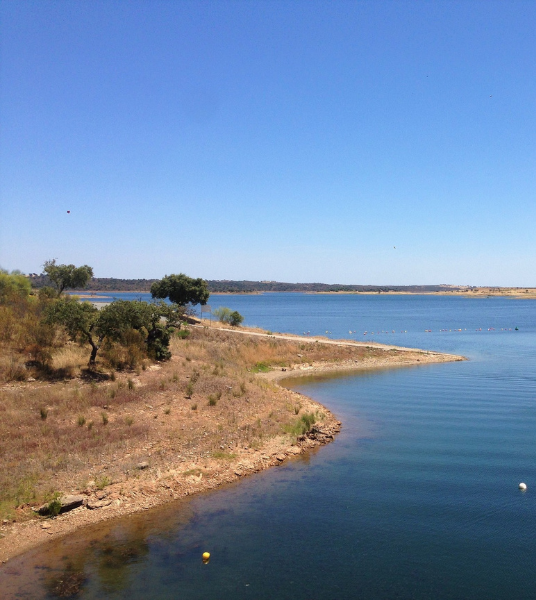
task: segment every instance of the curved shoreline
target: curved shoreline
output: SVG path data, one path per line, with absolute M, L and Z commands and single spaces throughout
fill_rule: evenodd
M 380 369 L 466 360 L 461 356 L 404 348 L 398 348 L 376 344 L 387 353 L 380 357 L 375 356 L 361 360 L 333 361 L 318 361 L 307 364 L 297 363 L 288 367 L 274 368 L 267 373 L 260 373 L 256 376 L 274 384 L 285 394 L 289 402 L 297 402 L 304 411 L 322 413 L 310 431 L 291 444 L 287 434 L 270 437 L 259 449 L 245 447 L 236 449 L 236 454 L 231 460 L 211 462 L 201 456 L 166 464 L 166 470 L 156 468 L 148 470 L 147 476 L 139 480 L 129 480 L 127 487 L 124 482 L 114 483 L 101 490 L 95 488 L 83 490 L 84 505 L 52 519 L 28 521 L 9 525 L 4 523 L 1 528 L 3 537 L 0 541 L 0 561 L 4 563 L 42 545 L 98 523 L 137 513 L 199 493 L 209 491 L 274 466 L 333 441 L 340 430 L 341 424 L 328 408 L 308 397 L 284 387 L 283 380 L 297 377 L 354 372 L 366 369 Z M 372 346 L 365 343 L 278 335 L 272 336 L 296 341 L 341 346 Z M 242 334 L 269 336 L 270 334 L 233 330 Z

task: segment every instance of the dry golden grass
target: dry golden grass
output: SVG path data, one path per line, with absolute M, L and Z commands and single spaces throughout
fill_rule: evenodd
M 227 461 L 238 446 L 260 447 L 267 438 L 279 435 L 296 421 L 296 407 L 288 392 L 255 375 L 256 364 L 282 365 L 328 357 L 333 360 L 363 353 L 364 349 L 331 347 L 243 336 L 215 329 L 194 329 L 188 339 L 173 338 L 171 348 L 173 355 L 172 361 L 137 370 L 113 373 L 106 369 L 93 376 L 82 370 L 88 350 L 70 343 L 54 351 L 52 358 L 54 367 L 77 377 L 53 382 L 33 381 L 11 382 L 0 387 L 0 511 L 2 518 L 17 516 L 16 506 L 27 503 L 39 503 L 55 492 L 80 489 L 96 478 L 107 477 L 111 482 L 131 477 L 137 462 L 150 459 L 154 465 L 181 457 L 217 456 Z M 1 360 L 8 362 L 13 358 L 0 355 Z
M 54 382 L 32 381 L 11 382 L 0 387 L 0 518 L 22 518 L 23 513 L 15 508 L 25 503 L 38 504 L 57 491 L 68 492 L 82 489 L 91 481 L 126 482 L 139 473 L 135 466 L 142 461 L 150 461 L 151 466 L 163 469 L 180 461 L 211 459 L 230 461 L 239 448 L 260 448 L 276 436 L 287 435 L 289 444 L 304 411 L 291 392 L 255 374 L 273 367 L 285 368 L 291 365 L 307 365 L 320 361 L 358 361 L 387 353 L 383 350 L 361 346 L 328 345 L 238 334 L 211 327 L 192 328 L 188 338 L 173 337 L 171 345 L 172 360 L 159 364 L 141 363 L 136 370 L 112 371 L 102 361 L 99 372 L 91 374 L 83 369 L 88 349 L 69 343 L 53 351 L 52 360 L 54 367 L 75 377 Z M 10 355 L 0 355 L 0 359 L 9 363 Z
M 88 359 L 88 348 L 71 342 L 67 342 L 64 346 L 56 349 L 52 354 L 52 365 L 54 369 L 61 370 L 71 370 L 73 375 L 79 375 L 81 371 L 87 367 Z

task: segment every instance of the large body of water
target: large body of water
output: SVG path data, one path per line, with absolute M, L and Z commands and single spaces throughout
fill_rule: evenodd
M 19 598 L 56 598 L 62 581 L 82 584 L 78 597 L 85 599 L 256 599 L 326 600 L 343 598 L 419 600 L 536 598 L 536 301 L 497 298 L 471 299 L 453 297 L 271 294 L 254 296 L 211 296 L 212 307 L 224 305 L 243 313 L 246 323 L 277 331 L 379 341 L 466 355 L 470 361 L 341 375 L 288 383 L 325 404 L 343 421 L 343 429 L 336 441 L 311 455 L 257 475 L 225 489 L 120 522 L 51 545 L 44 551 L 12 561 L 0 571 L 0 581 L 20 581 Z M 200 554 L 207 549 L 213 554 L 209 565 L 202 565 Z M 517 489 L 522 480 L 529 485 L 525 494 Z

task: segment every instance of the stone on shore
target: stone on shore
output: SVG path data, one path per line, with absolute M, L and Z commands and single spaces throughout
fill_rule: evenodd
M 73 509 L 83 505 L 85 497 L 82 495 L 66 495 L 59 498 L 61 506 L 59 513 L 67 512 Z M 38 508 L 37 511 L 41 516 L 46 516 L 50 514 L 50 503 L 47 503 Z

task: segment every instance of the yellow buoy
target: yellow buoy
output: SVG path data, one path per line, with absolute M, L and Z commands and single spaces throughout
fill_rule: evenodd
M 203 560 L 208 560 L 210 557 L 210 553 L 208 552 L 204 552 L 202 556 Z

